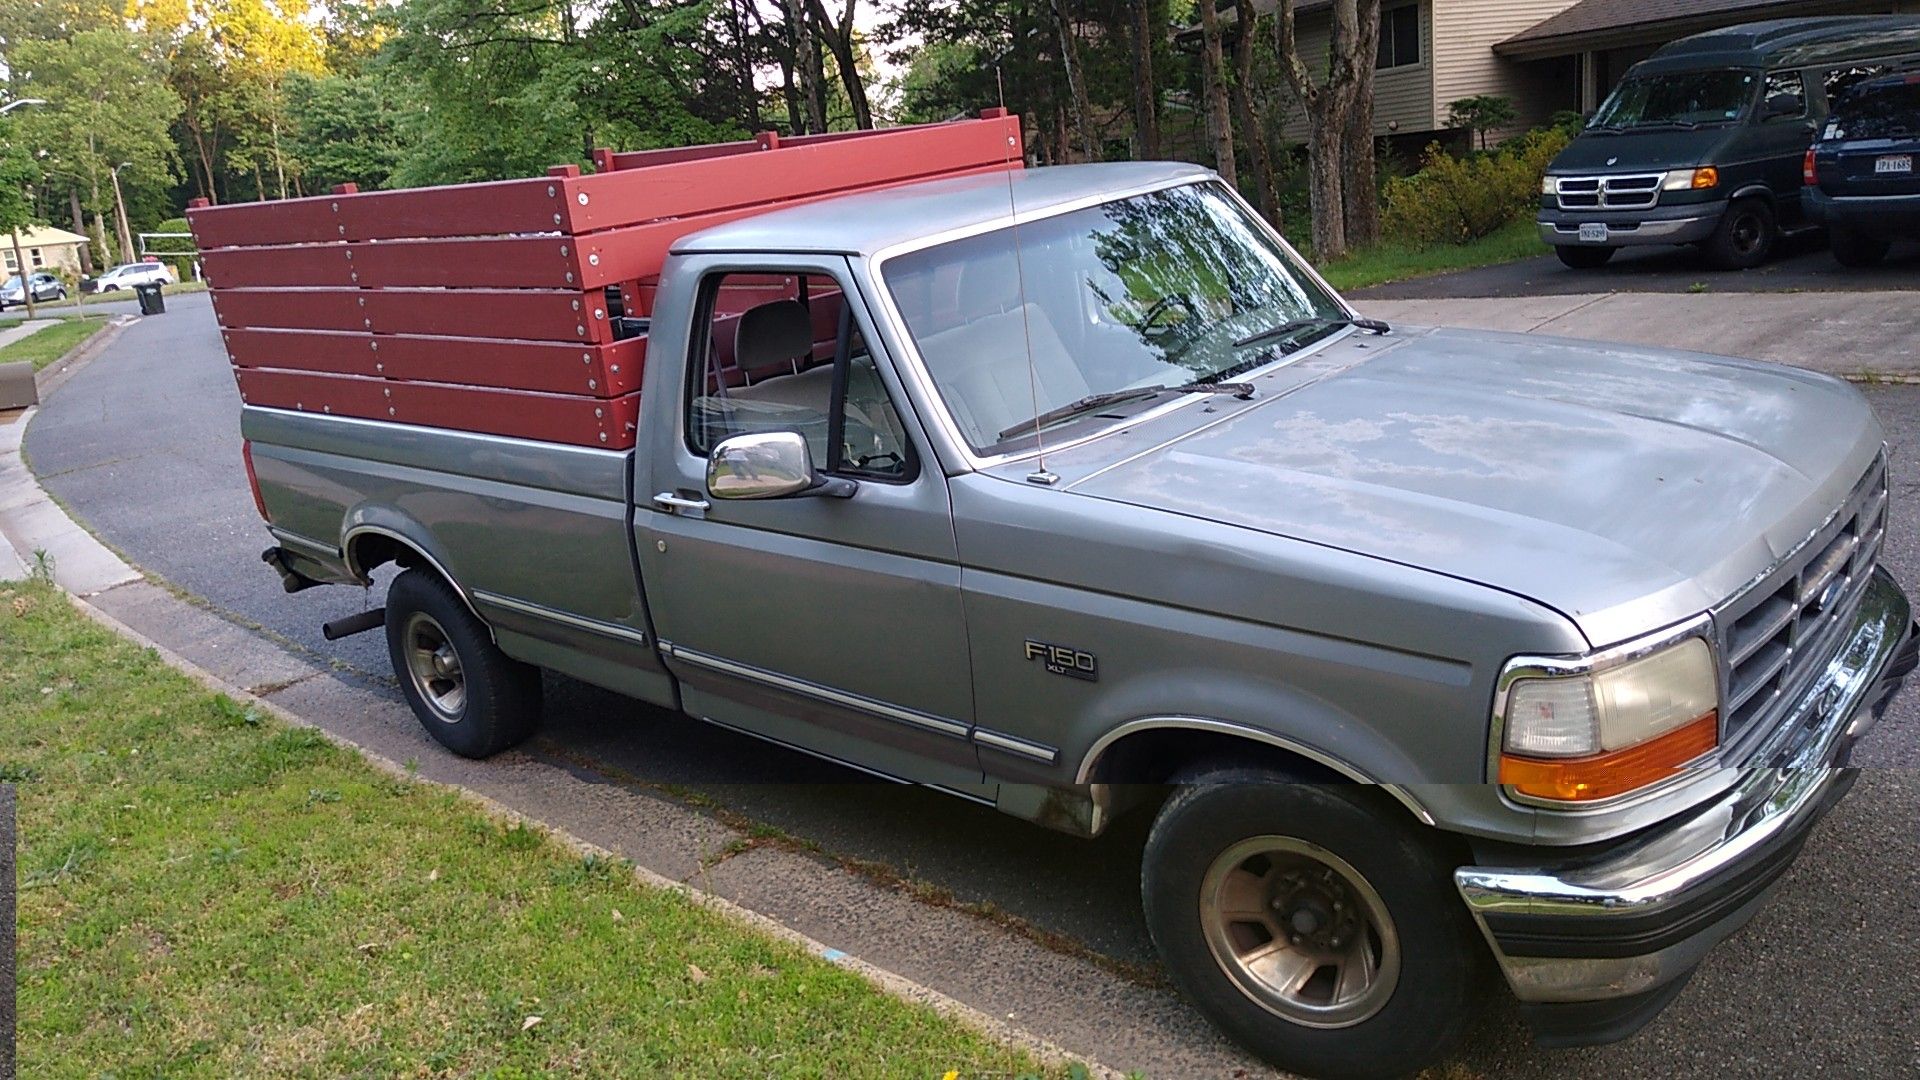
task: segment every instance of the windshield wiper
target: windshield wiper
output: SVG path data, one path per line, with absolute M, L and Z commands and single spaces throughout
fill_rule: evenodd
M 1388 324 L 1378 320 L 1363 318 L 1355 319 L 1342 316 L 1296 319 L 1241 337 L 1232 343 L 1234 348 L 1241 348 L 1289 337 L 1306 330 L 1324 327 L 1350 326 L 1380 334 L 1391 332 Z
M 1239 382 L 1224 382 L 1216 383 L 1194 382 L 1179 385 L 1160 384 L 1092 394 L 1042 413 L 1036 417 L 1010 427 L 1000 432 L 998 438 L 1002 440 L 1050 426 L 1071 417 L 1123 402 L 1168 393 L 1230 393 L 1243 400 L 1251 398 L 1256 391 L 1252 384 Z
M 1663 128 L 1677 128 L 1683 130 L 1696 130 L 1701 126 L 1698 122 L 1676 119 L 1666 120 L 1645 121 L 1632 125 L 1633 130 L 1655 130 Z

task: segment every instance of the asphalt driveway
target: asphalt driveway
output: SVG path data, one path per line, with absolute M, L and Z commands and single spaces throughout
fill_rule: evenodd
M 1877 767 L 1819 831 L 1776 899 L 1745 933 L 1712 954 L 1693 983 L 1655 1026 L 1625 1045 L 1574 1052 L 1543 1052 L 1529 1046 L 1508 1004 L 1494 998 L 1463 1062 L 1466 1075 L 1556 1078 L 1637 1074 L 1755 1076 L 1824 1072 L 1885 1075 L 1920 1070 L 1920 987 L 1908 959 L 1920 952 L 1920 705 L 1920 692 L 1909 690 L 1860 750 L 1859 762 Z M 142 319 L 51 397 L 27 433 L 26 454 L 44 484 L 81 519 L 140 566 L 254 633 L 333 666 L 331 678 L 393 695 L 380 634 L 326 643 L 319 624 L 380 602 L 380 597 L 333 587 L 287 597 L 256 556 L 266 543 L 239 466 L 238 401 L 205 296 L 170 297 L 168 315 Z M 1095 843 L 1078 842 L 928 791 L 865 782 L 852 772 L 640 706 L 570 680 L 549 678 L 547 728 L 528 749 L 533 755 L 567 763 L 605 784 L 669 784 L 842 854 L 872 860 L 971 901 L 985 902 L 1116 961 L 1151 966 L 1152 954 L 1139 913 L 1137 870 L 1140 829 L 1124 827 Z M 1911 590 L 1920 575 L 1920 387 L 1875 387 L 1868 391 L 1892 434 L 1897 497 L 1886 561 Z M 1193 1047 L 1166 1046 L 1114 1064 L 1163 1076 L 1190 1072 L 1170 1063 L 1192 1059 Z M 1128 1015 L 1107 1015 L 1098 1000 L 1081 1002 L 1088 1025 L 1126 1026 Z

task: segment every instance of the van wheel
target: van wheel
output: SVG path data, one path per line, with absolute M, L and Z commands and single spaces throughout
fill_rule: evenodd
M 1560 261 L 1566 266 L 1573 269 L 1596 269 L 1605 265 L 1613 256 L 1617 249 L 1613 247 L 1556 246 L 1554 250 Z
M 1769 257 L 1777 239 L 1777 230 L 1773 210 L 1762 198 L 1745 198 L 1732 203 L 1724 214 L 1715 232 L 1703 245 L 1710 264 L 1725 270 L 1742 270 L 1759 266 Z
M 1841 265 L 1849 267 L 1869 267 L 1881 262 L 1890 249 L 1890 242 L 1884 238 L 1874 237 L 1843 227 L 1832 227 L 1829 234 L 1830 248 L 1834 257 Z
M 1305 1075 L 1345 1077 L 1395 1076 L 1415 1071 L 1442 1058 L 1466 1028 L 1486 956 L 1450 876 L 1455 866 L 1400 813 L 1378 804 L 1366 787 L 1305 783 L 1262 769 L 1219 767 L 1188 776 L 1162 809 L 1151 830 L 1143 858 L 1143 900 L 1150 933 L 1177 986 L 1217 1024 L 1275 1066 Z
M 538 724 L 542 695 L 539 669 L 507 657 L 449 584 L 429 571 L 417 568 L 404 571 L 390 585 L 387 600 L 386 631 L 392 665 L 408 704 L 431 736 L 452 752 L 468 758 L 486 758 L 527 738 Z

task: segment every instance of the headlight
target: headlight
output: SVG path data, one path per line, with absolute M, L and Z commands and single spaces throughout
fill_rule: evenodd
M 1540 187 L 1542 195 L 1553 195 L 1557 194 L 1557 188 L 1558 178 L 1551 176 L 1543 176 Z
M 1585 802 L 1615 797 L 1665 779 L 1718 746 L 1717 679 L 1712 652 L 1704 640 L 1692 636 L 1628 663 L 1585 674 L 1524 676 L 1511 680 L 1506 689 L 1498 773 L 1500 783 L 1527 797 L 1566 802 Z
M 1718 183 L 1717 169 L 1709 166 L 1696 169 L 1682 169 L 1669 172 L 1662 186 L 1668 191 L 1713 189 Z

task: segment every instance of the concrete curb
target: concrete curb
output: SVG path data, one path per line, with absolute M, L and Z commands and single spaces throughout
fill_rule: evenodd
M 448 789 L 497 820 L 534 827 L 575 852 L 613 859 L 619 854 L 540 820 L 528 817 L 492 798 L 462 786 L 419 777 L 395 761 L 222 678 L 131 627 L 89 602 L 87 596 L 145 578 L 61 510 L 26 468 L 19 449 L 35 410 L 30 409 L 0 430 L 0 580 L 27 576 L 38 548 L 50 551 L 54 580 L 78 610 L 103 627 L 156 654 L 171 667 L 209 689 L 266 712 L 289 725 L 314 730 L 336 744 L 355 751 L 383 774 Z M 749 929 L 775 937 L 855 973 L 886 994 L 924 1006 L 991 1039 L 1018 1048 L 1049 1067 L 1081 1063 L 1092 1076 L 1120 1080 L 1124 1074 L 966 1004 L 942 992 L 827 945 L 772 918 L 690 884 L 676 881 L 634 862 L 633 875 L 641 885 L 670 890 Z M 10 575 L 8 562 L 18 550 L 20 569 Z M 63 557 L 81 562 L 78 572 L 62 565 Z M 99 352 L 95 349 L 71 367 Z M 21 547 L 23 537 L 34 547 Z

